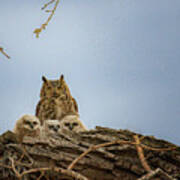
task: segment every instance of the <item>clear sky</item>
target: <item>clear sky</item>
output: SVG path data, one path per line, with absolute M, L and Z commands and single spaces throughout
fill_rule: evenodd
M 33 30 L 41 25 L 47 18 L 48 14 L 40 10 L 43 4 L 48 1 L 26 0 L 7 0 L 1 2 L 0 11 L 0 46 L 3 46 L 5 51 L 11 56 L 11 60 L 8 60 L 0 53 L 0 107 L 1 111 L 0 124 L 0 133 L 13 128 L 16 120 L 24 114 L 34 114 L 36 105 L 39 99 L 40 88 L 42 83 L 41 78 L 43 74 L 50 79 L 58 79 L 61 74 L 64 74 L 65 79 L 70 87 L 72 94 L 78 101 L 81 119 L 88 128 L 93 128 L 97 125 L 120 129 L 128 129 L 146 135 L 153 135 L 159 138 L 167 140 L 180 145 L 180 29 L 180 0 L 140 0 L 136 1 L 130 0 L 98 0 L 94 1 L 90 0 L 61 0 L 54 17 L 45 30 L 40 34 L 40 38 L 36 40 Z

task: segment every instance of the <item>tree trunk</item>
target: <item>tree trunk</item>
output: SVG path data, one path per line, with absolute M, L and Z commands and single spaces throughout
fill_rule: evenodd
M 170 143 L 163 140 L 158 140 L 151 136 L 145 136 L 131 132 L 127 130 L 117 130 L 106 128 L 96 127 L 96 129 L 81 133 L 64 132 L 57 136 L 50 137 L 47 139 L 26 137 L 23 142 L 23 144 L 18 144 L 15 135 L 9 131 L 0 136 L 0 179 L 20 179 L 24 180 L 35 179 L 66 179 L 71 180 L 75 179 L 84 180 L 137 180 L 165 180 L 180 179 L 180 148 Z

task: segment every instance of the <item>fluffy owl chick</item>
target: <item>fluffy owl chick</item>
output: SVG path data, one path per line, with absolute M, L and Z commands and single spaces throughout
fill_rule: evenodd
M 18 119 L 16 123 L 13 131 L 16 135 L 20 143 L 22 143 L 23 139 L 25 136 L 29 136 L 33 137 L 41 135 L 40 134 L 41 128 L 39 119 L 36 117 L 32 115 L 26 115 L 22 116 L 19 120 Z
M 60 124 L 59 120 L 47 120 L 45 121 L 44 122 L 44 123 L 42 127 L 42 134 L 41 132 L 42 137 L 46 137 L 50 135 L 57 134 L 60 132 Z
M 64 117 L 60 122 L 60 126 L 62 130 L 64 129 L 76 132 L 80 132 L 88 130 L 86 128 L 81 121 L 80 122 L 79 116 L 73 115 L 68 115 Z

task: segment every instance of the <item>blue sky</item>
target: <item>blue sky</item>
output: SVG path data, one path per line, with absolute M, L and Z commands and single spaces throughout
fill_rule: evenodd
M 41 78 L 43 74 L 50 79 L 57 79 L 63 73 L 73 95 L 78 101 L 81 119 L 88 128 L 93 128 L 97 125 L 120 129 L 127 129 L 147 135 L 153 135 L 159 138 L 167 140 L 180 145 L 180 83 L 179 79 L 180 75 L 180 53 L 179 49 L 180 45 L 180 0 L 155 0 L 147 1 L 141 0 L 137 1 L 127 0 L 100 0 L 96 1 L 88 0 L 75 0 L 61 1 L 53 18 L 45 30 L 40 34 L 40 38 L 36 40 L 33 30 L 41 25 L 47 18 L 48 14 L 40 10 L 40 9 L 46 1 L 24 0 L 15 0 L 13 1 L 7 0 L 0 3 L 0 20 L 1 24 L 0 33 L 0 46 L 3 46 L 5 51 L 11 56 L 11 60 L 8 60 L 0 53 L 0 80 L 1 84 L 0 89 L 0 107 L 1 111 L 0 124 L 0 133 L 13 128 L 16 120 L 24 114 L 34 114 L 36 105 L 39 99 L 40 88 L 42 83 Z

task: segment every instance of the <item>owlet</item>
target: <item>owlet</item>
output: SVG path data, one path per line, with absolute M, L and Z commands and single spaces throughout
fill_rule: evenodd
M 41 136 L 44 138 L 46 138 L 52 135 L 58 135 L 59 131 L 60 133 L 60 127 L 61 129 L 60 125 L 60 121 L 58 120 L 50 119 L 52 120 L 48 120 L 44 121 L 42 128 Z
M 78 133 L 79 132 L 87 131 L 86 127 L 85 127 L 81 121 L 78 116 L 74 115 L 68 115 L 64 117 L 60 122 L 60 123 L 61 130 L 66 130 L 76 132 Z
M 20 143 L 22 143 L 24 137 L 27 136 L 35 137 L 36 136 L 40 136 L 41 129 L 40 122 L 38 118 L 32 115 L 26 115 L 22 116 L 19 120 L 18 119 L 16 123 L 13 131 L 16 135 Z

